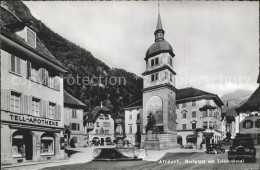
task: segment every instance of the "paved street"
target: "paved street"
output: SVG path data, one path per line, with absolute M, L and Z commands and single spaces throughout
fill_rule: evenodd
M 217 163 L 217 160 L 227 160 L 227 153 L 223 154 L 213 155 L 206 154 L 201 152 L 197 153 L 196 151 L 191 153 L 168 153 L 160 160 L 163 161 L 163 160 L 170 161 L 168 160 L 176 161 L 180 162 L 166 163 L 160 163 L 160 161 L 153 161 L 154 162 L 146 161 L 139 161 L 109 162 L 98 162 L 92 161 L 88 163 L 80 164 L 76 164 L 68 166 L 61 166 L 57 167 L 47 168 L 45 169 L 54 169 L 56 170 L 61 169 L 63 170 L 70 169 L 122 169 L 120 168 L 127 169 L 217 169 L 215 168 L 222 169 L 259 169 L 259 165 L 260 161 L 258 156 L 256 163 L 231 163 L 233 164 L 227 163 Z M 195 162 L 185 163 L 185 160 L 193 161 Z M 215 163 L 210 163 L 207 161 L 211 161 L 215 159 Z M 204 163 L 199 161 L 205 161 Z
M 178 149 L 155 151 L 148 151 L 148 156 L 142 161 L 123 161 L 117 162 L 95 161 L 91 161 L 93 148 L 82 148 L 77 150 L 80 151 L 71 156 L 70 160 L 66 162 L 56 163 L 43 164 L 11 168 L 9 169 L 17 169 L 21 170 L 24 169 L 28 170 L 28 169 L 61 170 L 68 170 L 75 169 L 73 170 L 84 169 L 222 169 L 260 169 L 260 148 L 257 149 L 257 158 L 255 163 L 233 163 L 217 162 L 220 161 L 227 161 L 227 153 L 221 154 L 206 154 L 205 152 L 194 150 L 184 150 Z M 211 162 L 215 160 L 215 163 Z M 184 163 L 188 160 L 189 162 Z

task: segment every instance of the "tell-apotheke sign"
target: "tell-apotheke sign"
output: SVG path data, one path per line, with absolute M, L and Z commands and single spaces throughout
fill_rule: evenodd
M 17 122 L 29 124 L 31 124 L 45 126 L 59 127 L 59 123 L 60 121 L 48 119 L 46 118 L 36 117 L 28 115 L 22 115 L 10 113 L 11 114 L 4 114 L 4 116 L 2 118 L 3 122 L 5 119 L 6 121 Z

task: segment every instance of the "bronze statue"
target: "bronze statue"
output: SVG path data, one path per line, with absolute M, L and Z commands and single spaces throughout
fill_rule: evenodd
M 152 133 L 157 132 L 157 129 L 155 119 L 153 114 L 151 112 L 148 117 L 147 115 L 147 117 L 148 119 L 147 124 L 145 128 L 146 128 L 146 135 L 149 130 L 153 131 L 152 132 Z

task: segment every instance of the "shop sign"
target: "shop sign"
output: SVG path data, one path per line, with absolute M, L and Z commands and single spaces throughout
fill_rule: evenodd
M 46 119 L 47 118 L 38 118 L 26 115 L 18 115 L 10 114 L 10 120 L 13 121 L 28 123 L 36 124 L 41 125 L 54 126 L 58 126 L 58 121 Z

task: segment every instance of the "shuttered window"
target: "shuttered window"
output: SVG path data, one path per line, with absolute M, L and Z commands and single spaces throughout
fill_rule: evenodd
M 56 104 L 49 102 L 48 111 L 50 120 L 51 119 L 55 119 L 55 108 Z
M 72 109 L 72 118 L 77 118 L 76 109 Z
M 40 116 L 40 100 L 36 98 L 32 98 L 32 114 L 35 116 Z
M 15 74 L 20 74 L 21 72 L 20 62 L 20 58 L 16 56 L 12 55 L 11 55 L 10 70 L 12 72 L 17 73 Z
M 10 101 L 10 111 L 13 112 L 17 113 L 21 113 L 21 94 L 16 92 L 11 91 L 13 92 L 11 92 Z
M 79 131 L 80 129 L 80 124 L 78 123 L 70 123 L 70 126 L 71 130 Z

